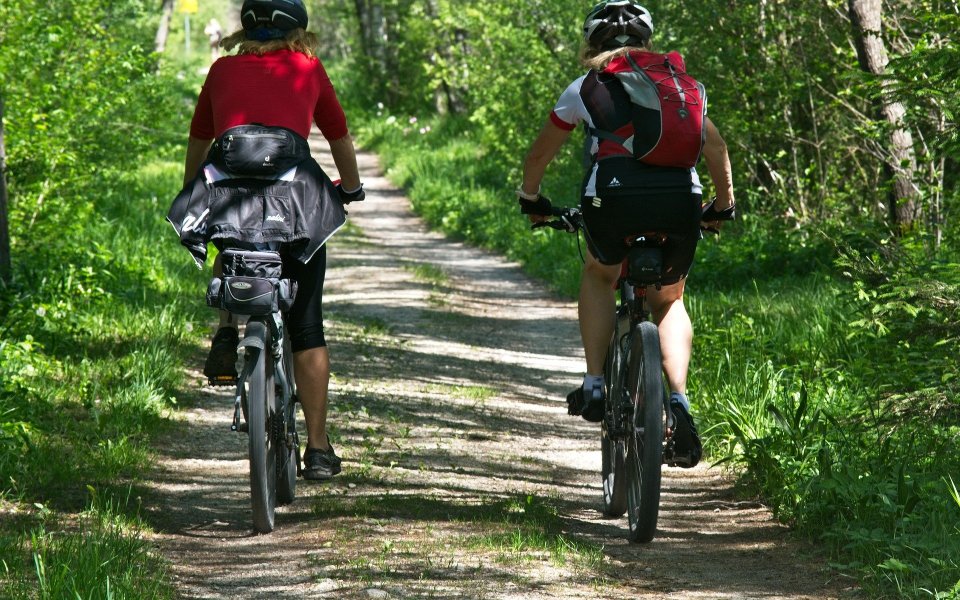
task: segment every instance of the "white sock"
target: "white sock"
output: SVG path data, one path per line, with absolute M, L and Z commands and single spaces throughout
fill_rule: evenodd
M 680 392 L 671 392 L 671 403 L 675 400 L 681 403 L 689 414 L 690 411 L 690 404 L 688 399 L 686 395 Z
M 603 375 L 595 376 L 596 375 L 585 374 L 582 385 L 585 393 L 592 393 L 592 399 L 598 400 L 602 398 L 603 391 L 605 384 Z

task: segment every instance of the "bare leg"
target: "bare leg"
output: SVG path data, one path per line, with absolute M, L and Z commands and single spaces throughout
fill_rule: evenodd
M 652 312 L 653 320 L 658 326 L 664 371 L 667 377 L 671 392 L 686 393 L 687 377 L 692 350 L 693 331 L 691 322 L 683 302 L 684 280 L 676 284 L 663 287 L 659 290 L 648 288 L 647 296 Z
M 299 398 L 303 409 L 305 422 L 308 436 L 307 447 L 323 450 L 327 450 L 329 446 L 326 429 L 330 372 L 329 352 L 327 347 L 318 347 L 302 351 L 294 354 L 294 366 Z
M 616 303 L 614 287 L 620 272 L 620 265 L 604 265 L 588 252 L 582 274 L 578 308 L 579 322 L 587 366 L 587 374 L 598 376 L 602 375 L 608 347 L 613 334 Z
M 233 319 L 232 313 L 223 310 L 219 310 L 219 321 L 218 328 L 228 327 L 237 328 L 237 324 Z M 221 276 L 223 272 L 222 261 L 222 255 L 218 253 L 213 265 L 213 276 L 217 277 Z

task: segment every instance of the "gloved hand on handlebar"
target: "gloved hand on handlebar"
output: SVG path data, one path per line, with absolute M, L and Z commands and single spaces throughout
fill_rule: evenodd
M 719 221 L 733 220 L 736 218 L 735 205 L 732 205 L 722 210 L 717 210 L 714 206 L 717 200 L 715 196 L 709 203 L 702 206 L 701 221 L 701 228 L 706 231 L 719 235 Z
M 539 193 L 535 194 L 527 194 L 521 187 L 516 190 L 520 207 L 521 214 L 526 215 L 549 216 L 553 214 L 553 209 L 551 201 L 546 197 Z
M 365 192 L 362 184 L 356 190 L 350 191 L 346 191 L 343 187 L 342 183 L 338 180 L 334 183 L 340 199 L 343 204 L 349 204 L 350 202 L 361 201 L 365 200 Z

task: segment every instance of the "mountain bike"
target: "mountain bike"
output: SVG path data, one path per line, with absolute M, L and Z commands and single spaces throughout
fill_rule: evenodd
M 601 430 L 603 513 L 610 517 L 620 517 L 627 513 L 629 539 L 634 542 L 650 542 L 655 535 L 658 521 L 662 466 L 671 464 L 674 458 L 673 426 L 668 393 L 664 378 L 658 328 L 650 319 L 650 309 L 646 301 L 646 290 L 652 286 L 658 288 L 662 285 L 662 247 L 670 236 L 662 231 L 631 235 L 626 241 L 630 249 L 623 263 L 617 285 L 619 296 L 615 317 L 615 329 L 607 354 L 604 371 L 606 397 Z M 534 228 L 546 226 L 572 233 L 586 232 L 579 208 L 557 208 L 552 211 L 557 219 L 536 224 Z
M 253 528 L 258 533 L 270 533 L 274 528 L 276 507 L 291 503 L 295 499 L 297 477 L 302 472 L 299 438 L 296 426 L 296 409 L 297 401 L 290 343 L 282 314 L 292 306 L 297 283 L 281 277 L 282 266 L 280 253 L 275 250 L 254 250 L 227 248 L 222 252 L 223 274 L 211 281 L 207 294 L 207 305 L 247 318 L 244 334 L 237 348 L 243 351 L 242 364 L 236 382 L 236 391 L 231 431 L 246 433 L 248 438 L 249 472 Z

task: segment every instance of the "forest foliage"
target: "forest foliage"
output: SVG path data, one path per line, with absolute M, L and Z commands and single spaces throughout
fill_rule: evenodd
M 733 466 L 748 493 L 760 494 L 784 521 L 828 546 L 835 566 L 858 575 L 874 597 L 960 598 L 960 405 L 957 398 L 958 303 L 957 230 L 960 82 L 960 8 L 955 0 L 847 1 L 756 0 L 752 2 L 651 0 L 658 49 L 678 49 L 709 92 L 711 114 L 730 146 L 741 219 L 719 239 L 703 242 L 687 298 L 698 335 L 691 381 L 712 459 Z M 0 487 L 4 497 L 41 507 L 24 520 L 37 539 L 32 561 L 76 552 L 43 533 L 50 506 L 75 511 L 89 485 L 109 491 L 147 462 L 149 432 L 160 426 L 184 356 L 197 350 L 199 276 L 170 241 L 162 218 L 198 83 L 192 63 L 172 73 L 152 50 L 162 3 L 156 0 L 0 2 L 0 94 L 5 132 L 13 265 L 0 297 Z M 359 138 L 382 155 L 394 179 L 407 187 L 416 209 L 442 230 L 503 252 L 567 294 L 576 290 L 578 264 L 573 236 L 530 234 L 512 198 L 524 152 L 565 86 L 582 72 L 576 61 L 582 19 L 591 2 L 540 0 L 308 0 L 312 26 L 325 42 L 323 55 Z M 581 147 L 571 141 L 550 171 L 544 190 L 562 204 L 574 204 L 582 171 Z M 9 585 L 14 558 L 30 554 L 16 523 L 0 520 L 0 578 Z M 113 489 L 109 499 L 90 503 L 91 522 L 111 522 L 123 490 Z M 879 73 L 862 68 L 865 37 L 889 60 Z M 856 26 L 851 6 L 879 11 L 880 31 Z M 909 146 L 891 147 L 897 133 L 909 133 Z M 155 570 L 142 547 L 144 571 Z
M 2 99 L 12 268 L 0 284 L 0 587 L 4 598 L 169 598 L 173 594 L 164 563 L 138 533 L 142 529 L 135 480 L 150 464 L 150 439 L 167 421 L 172 393 L 182 383 L 184 359 L 196 351 L 199 334 L 192 325 L 206 320 L 196 301 L 200 274 L 176 245 L 162 216 L 183 169 L 179 163 L 184 137 L 195 81 L 164 70 L 153 48 L 160 3 L 141 1 L 58 0 L 48 3 L 7 0 L 0 2 L 0 95 Z

